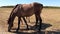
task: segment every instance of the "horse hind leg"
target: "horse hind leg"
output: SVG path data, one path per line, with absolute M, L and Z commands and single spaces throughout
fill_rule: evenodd
M 39 28 L 38 29 L 40 32 L 42 24 L 42 20 L 40 14 L 40 12 L 38 10 L 35 14 L 36 18 L 36 25 L 38 25 Z M 36 27 L 37 27 L 38 26 L 36 26 Z
M 39 29 L 37 30 L 41 31 L 42 21 L 40 14 L 38 14 L 38 17 Z
M 36 14 L 35 13 L 36 22 L 35 25 L 37 29 L 38 19 L 38 18 Z

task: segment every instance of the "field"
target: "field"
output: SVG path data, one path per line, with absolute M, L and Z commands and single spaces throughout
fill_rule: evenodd
M 44 34 L 60 34 L 60 8 L 43 8 L 41 15 L 43 23 L 42 26 L 42 32 L 41 33 Z M 7 21 L 11 12 L 13 8 L 0 8 L 0 34 L 39 34 L 41 32 L 38 32 L 34 30 L 19 30 L 22 32 L 16 33 L 12 33 L 7 31 L 7 27 L 8 27 Z M 29 27 L 30 25 L 32 28 L 35 23 L 35 19 L 34 15 L 30 17 L 30 23 L 28 23 Z M 14 27 L 11 29 L 16 29 L 17 27 L 17 16 L 14 21 Z M 26 27 L 24 22 L 22 23 L 21 24 L 21 29 L 24 29 Z

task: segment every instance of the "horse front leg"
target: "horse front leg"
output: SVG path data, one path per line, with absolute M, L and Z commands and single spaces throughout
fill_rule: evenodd
M 18 27 L 16 31 L 17 33 L 20 28 L 20 23 L 21 17 L 18 17 Z
M 26 25 L 28 30 L 29 30 L 27 22 L 25 18 L 23 17 L 22 17 Z

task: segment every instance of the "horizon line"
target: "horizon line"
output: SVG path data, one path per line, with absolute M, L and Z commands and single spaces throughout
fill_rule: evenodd
M 3 5 L 6 6 L 16 6 L 14 5 Z M 49 6 L 52 7 L 60 7 L 60 6 Z M 48 5 L 44 6 L 47 7 L 48 7 Z M 2 6 L 0 6 L 0 7 L 4 7 Z

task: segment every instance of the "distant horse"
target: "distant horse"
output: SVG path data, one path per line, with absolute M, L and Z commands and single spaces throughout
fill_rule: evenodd
M 34 14 L 35 14 L 36 20 L 36 25 L 35 23 L 36 27 L 38 22 L 39 24 L 39 29 L 38 30 L 42 29 L 41 28 L 42 20 L 40 15 L 43 8 L 43 5 L 39 3 L 36 2 L 29 4 L 17 4 L 13 10 L 12 11 L 8 20 L 8 25 L 9 23 L 8 30 L 9 32 L 13 25 L 13 22 L 16 16 L 18 17 L 18 27 L 16 31 L 18 31 L 19 30 L 21 18 L 23 18 L 23 19 L 27 26 L 27 30 L 28 29 L 28 25 L 26 21 L 25 17 L 29 17 L 33 15 Z

